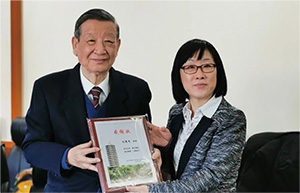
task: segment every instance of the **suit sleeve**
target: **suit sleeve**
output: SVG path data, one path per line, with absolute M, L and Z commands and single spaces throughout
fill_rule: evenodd
M 150 103 L 152 96 L 150 89 L 148 84 L 146 82 L 145 91 L 145 97 L 143 97 L 142 102 L 143 109 L 146 113 L 148 116 L 148 121 L 150 122 L 152 121 L 152 117 L 150 107 Z
M 29 109 L 26 116 L 27 132 L 24 140 L 22 146 L 24 150 L 24 154 L 28 162 L 34 166 L 43 169 L 48 170 L 60 175 L 61 167 L 61 161 L 63 154 L 67 147 L 67 146 L 52 142 L 54 139 L 54 135 L 50 118 L 49 110 L 49 106 L 44 89 L 46 88 L 41 86 L 40 81 L 36 81 L 33 88 L 32 97 Z

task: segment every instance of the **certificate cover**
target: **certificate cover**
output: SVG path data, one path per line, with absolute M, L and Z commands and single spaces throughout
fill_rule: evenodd
M 129 116 L 127 117 L 101 118 L 87 119 L 90 134 L 93 142 L 93 146 L 96 146 L 100 148 L 100 152 L 94 155 L 102 160 L 102 161 L 96 165 L 98 169 L 98 173 L 101 186 L 102 192 L 125 192 L 126 186 L 131 186 L 161 182 L 161 174 L 159 168 L 153 161 L 151 157 L 151 153 L 153 146 L 150 139 L 146 123 L 146 116 Z

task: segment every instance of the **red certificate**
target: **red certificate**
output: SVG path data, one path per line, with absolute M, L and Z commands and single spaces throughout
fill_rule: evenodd
M 140 185 L 145 184 L 156 183 L 161 181 L 161 173 L 156 163 L 154 163 L 151 157 L 151 153 L 153 146 L 150 139 L 145 116 L 132 116 L 128 117 L 100 118 L 91 119 L 87 119 L 90 133 L 93 145 L 99 147 L 100 151 L 94 155 L 103 161 L 97 164 L 99 179 L 101 184 L 102 192 L 120 192 L 125 191 L 126 186 Z

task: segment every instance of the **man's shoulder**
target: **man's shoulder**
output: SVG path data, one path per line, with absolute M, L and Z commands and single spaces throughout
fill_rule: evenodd
M 61 70 L 54 72 L 52 72 L 42 76 L 35 81 L 38 82 L 50 82 L 65 81 L 75 69 L 75 68 L 71 69 L 67 69 Z
M 130 74 L 128 73 L 122 72 L 113 68 L 110 71 L 111 75 L 112 73 L 112 78 L 114 79 L 118 79 L 124 83 L 128 83 L 143 84 L 147 83 L 146 80 L 143 79 L 135 75 Z
M 43 76 L 34 81 L 34 85 L 46 88 L 49 90 L 54 91 L 51 89 L 60 89 L 58 90 L 65 88 L 69 86 L 70 81 L 73 82 L 77 79 L 79 79 L 79 74 L 77 78 L 71 75 L 74 70 L 75 69 L 65 69 L 59 71 L 50 73 Z M 72 77 L 74 78 L 71 78 Z

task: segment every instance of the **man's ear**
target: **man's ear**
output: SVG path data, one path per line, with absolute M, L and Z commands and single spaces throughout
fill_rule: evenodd
M 118 39 L 117 42 L 117 55 L 119 50 L 119 49 L 121 45 L 121 39 Z
M 79 40 L 74 36 L 73 35 L 71 42 L 72 40 L 72 42 L 73 53 L 76 57 L 78 52 L 77 50 L 78 42 Z

